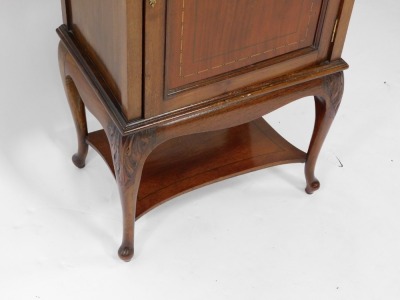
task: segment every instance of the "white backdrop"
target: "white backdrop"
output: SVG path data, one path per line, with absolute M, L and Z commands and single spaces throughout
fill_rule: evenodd
M 98 155 L 90 151 L 86 168 L 80 171 L 73 166 L 70 159 L 76 147 L 75 132 L 58 71 L 57 54 L 58 38 L 54 29 L 61 24 L 61 10 L 59 0 L 0 0 L 0 299 L 117 299 L 121 297 L 132 299 L 296 299 L 364 299 L 400 299 L 400 65 L 399 60 L 400 2 L 395 0 L 361 0 L 356 3 L 343 56 L 352 67 L 346 73 L 346 88 L 342 106 L 322 151 L 316 171 L 323 187 L 313 196 L 306 195 L 303 190 L 305 185 L 302 165 L 280 166 L 235 178 L 183 195 L 151 212 L 137 222 L 135 256 L 132 262 L 125 263 L 116 258 L 121 236 L 121 212 L 116 184 L 106 166 Z M 304 99 L 266 117 L 292 143 L 305 150 L 312 129 L 313 99 Z M 97 129 L 97 122 L 90 117 L 90 129 Z

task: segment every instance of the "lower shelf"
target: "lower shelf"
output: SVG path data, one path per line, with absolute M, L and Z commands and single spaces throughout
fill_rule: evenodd
M 274 130 L 264 119 L 260 118 L 252 122 L 232 128 L 180 137 L 167 141 L 156 148 L 146 160 L 139 189 L 136 214 L 137 218 L 164 202 L 178 195 L 221 180 L 241 174 L 276 165 L 290 163 L 300 163 L 306 161 L 306 154 L 289 143 Z M 107 138 L 103 130 L 88 134 L 87 143 L 93 147 L 104 158 L 113 172 L 114 169 L 110 149 Z

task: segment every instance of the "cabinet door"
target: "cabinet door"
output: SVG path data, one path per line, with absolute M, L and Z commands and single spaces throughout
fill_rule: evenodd
M 145 12 L 145 92 L 144 96 L 145 116 L 149 117 L 205 101 L 233 90 L 242 88 L 255 82 L 265 81 L 295 70 L 318 63 L 328 58 L 332 33 L 340 6 L 340 0 L 170 0 L 157 0 L 155 6 L 147 5 Z

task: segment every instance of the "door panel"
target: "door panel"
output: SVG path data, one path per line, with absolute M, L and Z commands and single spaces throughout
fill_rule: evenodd
M 144 114 L 147 118 L 217 98 L 224 94 L 244 88 L 257 82 L 263 82 L 328 60 L 333 46 L 331 39 L 334 27 L 344 0 L 169 0 L 158 0 L 154 7 L 146 4 L 145 17 Z
M 166 76 L 168 89 L 172 89 L 236 69 L 247 66 L 303 48 L 313 46 L 322 0 L 218 0 L 169 0 L 168 4 L 167 21 L 167 47 Z

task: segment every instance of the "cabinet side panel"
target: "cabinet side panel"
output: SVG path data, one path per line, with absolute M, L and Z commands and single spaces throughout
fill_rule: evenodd
M 343 1 L 340 14 L 338 17 L 339 22 L 338 25 L 336 33 L 335 41 L 331 57 L 331 60 L 339 59 L 341 56 L 349 24 L 351 15 L 353 8 L 354 4 L 354 0 L 343 0 Z
M 137 118 L 141 116 L 141 97 L 138 99 L 130 99 L 133 95 L 130 91 L 128 76 L 132 74 L 132 64 L 128 58 L 129 54 L 128 43 L 132 48 L 131 37 L 128 37 L 131 31 L 128 27 L 129 12 L 132 8 L 134 0 L 69 0 L 70 4 L 69 10 L 71 14 L 68 20 L 70 29 L 74 35 L 85 55 L 89 57 L 98 69 L 98 73 L 107 83 L 112 94 L 121 107 L 121 109 L 127 119 Z M 137 93 L 141 95 L 141 90 Z
M 69 22 L 68 18 L 70 17 L 70 9 L 69 11 L 70 5 L 70 0 L 61 0 L 62 15 L 63 19 L 63 23 L 68 26 L 70 22 Z

